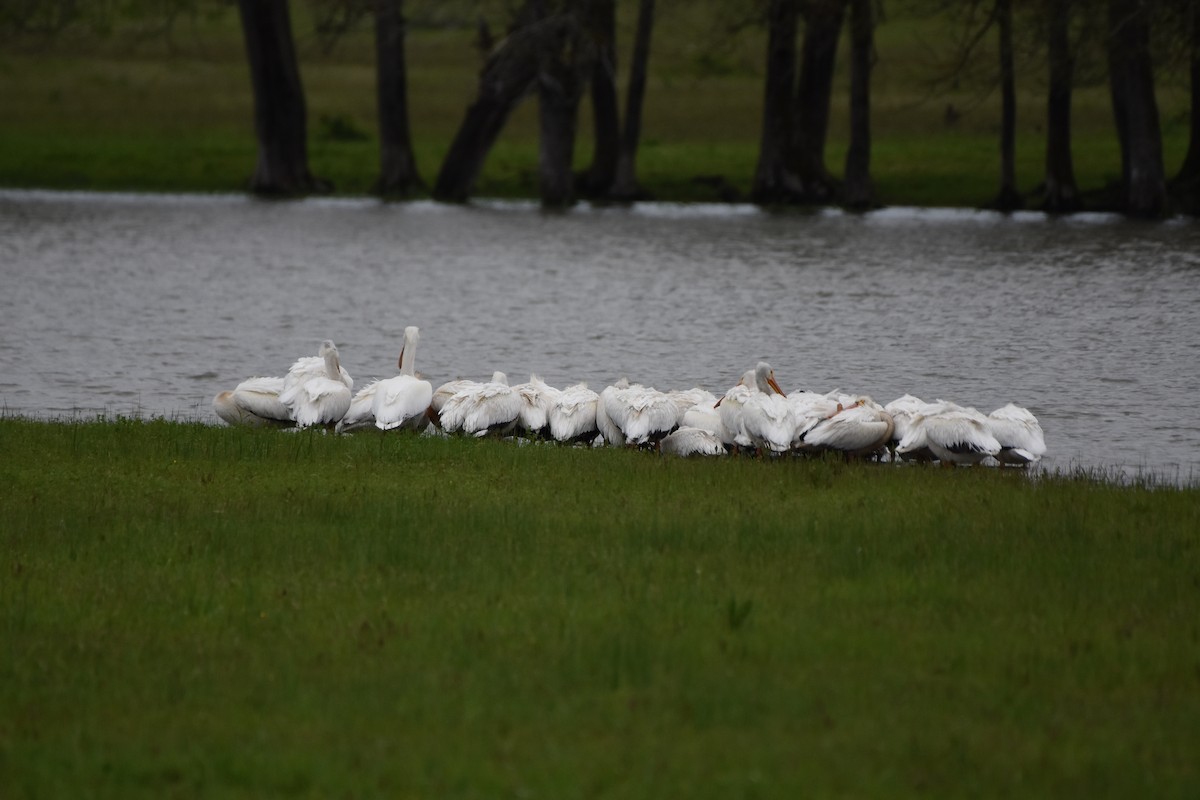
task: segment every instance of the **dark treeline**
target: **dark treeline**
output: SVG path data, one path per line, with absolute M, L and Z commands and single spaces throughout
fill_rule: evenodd
M 878 205 L 871 176 L 871 80 L 876 63 L 875 30 L 886 22 L 889 2 L 903 3 L 905 11 L 948 19 L 960 34 L 952 62 L 939 77 L 946 85 L 956 84 L 985 44 L 998 58 L 991 80 L 1000 103 L 998 188 L 990 206 L 1007 211 L 1032 205 L 1057 214 L 1098 207 L 1146 218 L 1200 211 L 1200 3 L 1190 0 L 732 0 L 712 1 L 740 25 L 757 25 L 766 31 L 759 159 L 751 181 L 751 200 L 764 205 L 839 205 L 860 210 Z M 380 158 L 375 190 L 383 196 L 404 197 L 426 193 L 443 202 L 465 202 L 472 196 L 490 150 L 517 104 L 532 96 L 538 105 L 538 188 L 543 205 L 565 207 L 581 198 L 614 203 L 648 197 L 638 182 L 636 166 L 646 82 L 656 18 L 655 0 L 624 0 L 637 21 L 632 43 L 617 41 L 618 0 L 510 0 L 504 3 L 456 2 L 435 4 L 428 0 L 306 0 L 321 36 L 328 41 L 357 26 L 374 26 Z M 289 0 L 236 0 L 253 89 L 258 158 L 249 189 L 263 195 L 294 196 L 332 189 L 309 171 L 304 93 L 294 44 Z M 413 6 L 418 14 L 456 16 L 460 24 L 486 8 L 494 19 L 477 18 L 481 66 L 476 90 L 431 185 L 423 182 L 413 153 L 408 107 L 405 38 Z M 118 18 L 134 18 L 155 35 L 169 36 L 177 17 L 231 5 L 227 0 L 115 0 L 97 5 L 65 0 L 0 0 L 0 35 L 50 38 L 69 27 L 109 30 Z M 1115 135 L 1120 147 L 1120 181 L 1085 193 L 1075 183 L 1071 141 L 1071 103 L 1082 60 L 1100 71 L 1109 88 Z M 1044 80 L 1046 111 L 1044 180 L 1023 193 L 1016 181 L 1017 52 L 1037 54 Z M 1190 83 L 1190 134 L 1186 158 L 1176 175 L 1166 174 L 1155 81 L 1167 65 L 1184 73 Z M 827 165 L 825 154 L 839 45 L 845 39 L 848 47 L 850 124 L 847 155 L 840 179 Z M 575 173 L 577 121 L 585 98 L 591 106 L 593 148 L 585 168 Z M 628 55 L 628 84 L 618 87 L 618 59 Z

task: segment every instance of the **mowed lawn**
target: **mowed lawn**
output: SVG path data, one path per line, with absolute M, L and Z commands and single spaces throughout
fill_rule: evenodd
M 42 422 L 0 418 L 0 782 L 7 797 L 781 797 L 1196 797 L 1200 776 L 1200 489 L 1115 484 L 1096 476 L 737 458 L 685 462 L 648 453 L 407 436 L 292 434 L 160 421 Z

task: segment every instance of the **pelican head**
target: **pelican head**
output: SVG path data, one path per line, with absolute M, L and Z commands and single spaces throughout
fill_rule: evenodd
M 419 340 L 419 328 L 416 326 L 407 326 L 404 331 L 404 343 L 401 349 L 398 360 L 398 367 L 403 373 L 405 364 L 405 354 L 407 350 L 412 355 Z
M 786 394 L 775 380 L 773 368 L 766 361 L 760 361 L 754 372 L 757 388 L 765 394 L 770 394 L 771 390 L 780 395 L 786 397 Z

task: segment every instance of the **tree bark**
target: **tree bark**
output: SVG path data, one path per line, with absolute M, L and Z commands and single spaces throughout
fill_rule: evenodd
M 568 13 L 560 16 L 553 36 L 547 43 L 552 45 L 542 50 L 538 74 L 539 122 L 539 187 L 543 208 L 563 208 L 574 202 L 574 180 L 572 166 L 579 106 L 585 86 L 595 70 L 596 48 L 589 34 L 576 16 Z
M 306 105 L 295 52 L 287 0 L 239 0 L 238 5 L 250 71 L 254 98 L 256 136 L 258 145 L 257 164 L 249 186 L 253 193 L 276 196 L 298 195 L 316 191 L 327 191 L 332 188 L 327 182 L 314 178 L 310 172 L 307 158 Z
M 1109 18 L 1108 56 L 1111 95 L 1122 158 L 1121 206 L 1129 216 L 1151 218 L 1165 216 L 1168 206 L 1158 112 L 1155 94 L 1150 46 L 1148 10 L 1144 0 L 1109 0 Z
M 406 22 L 403 16 L 403 0 L 375 0 L 375 28 L 377 71 L 377 98 L 380 133 L 380 175 L 375 188 L 376 193 L 386 196 L 408 196 L 423 187 L 413 153 L 408 114 L 405 45 Z
M 1042 207 L 1048 213 L 1070 213 L 1082 209 L 1082 203 L 1075 180 L 1071 144 L 1071 107 L 1073 87 L 1074 61 L 1069 38 L 1069 31 L 1072 0 L 1051 0 L 1049 12 L 1048 39 L 1049 81 L 1047 97 L 1047 129 L 1045 171 L 1045 192 Z
M 626 99 L 625 119 L 621 137 L 615 179 L 610 194 L 614 200 L 629 201 L 646 196 L 636 180 L 636 162 L 640 136 L 648 63 L 655 10 L 655 0 L 640 0 L 638 17 Z
M 1191 214 L 1200 214 L 1200 9 L 1194 1 L 1187 7 L 1190 50 L 1190 125 L 1189 146 L 1183 163 L 1173 182 L 1183 210 Z
M 837 191 L 837 182 L 825 166 L 825 149 L 829 124 L 832 87 L 838 44 L 845 16 L 847 0 L 809 0 L 805 12 L 805 25 L 798 85 L 793 114 L 790 151 L 791 168 L 802 181 L 806 202 L 827 202 Z
M 999 191 L 991 206 L 1002 211 L 1012 211 L 1024 206 L 1023 200 L 1017 188 L 1015 156 L 1016 132 L 1016 101 L 1014 56 L 1012 36 L 1013 32 L 1012 0 L 996 0 L 993 12 L 998 26 L 1002 107 L 1001 132 L 1001 179 Z
M 590 90 L 593 115 L 593 153 L 591 165 L 581 177 L 579 189 L 584 195 L 596 197 L 606 196 L 614 183 L 620 148 L 619 102 L 616 81 L 617 65 L 615 9 L 615 0 L 592 0 L 587 10 L 588 16 L 584 23 L 585 31 L 593 38 L 595 50 L 595 65 L 592 72 Z
M 548 43 L 549 21 L 533 17 L 522 21 L 489 55 L 481 72 L 477 98 L 469 107 L 441 166 L 433 191 L 433 198 L 446 202 L 466 202 L 472 193 L 487 156 L 509 115 L 522 98 L 534 90 L 537 82 L 539 66 L 538 51 Z
M 798 201 L 802 196 L 802 185 L 798 177 L 791 171 L 788 157 L 791 138 L 793 93 L 795 85 L 796 41 L 798 26 L 798 11 L 796 0 L 771 0 L 768 9 L 768 47 L 760 151 L 751 194 L 755 203 L 766 204 Z
M 850 0 L 851 64 L 850 109 L 850 139 L 847 154 L 842 189 L 843 205 L 860 211 L 878 206 L 870 173 L 870 79 L 874 58 L 873 35 L 874 31 L 873 0 Z

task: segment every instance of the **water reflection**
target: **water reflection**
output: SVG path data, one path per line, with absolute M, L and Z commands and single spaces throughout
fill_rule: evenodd
M 5 288 L 0 301 L 0 396 L 8 412 L 49 418 L 80 413 L 137 413 L 212 420 L 210 396 L 253 374 L 282 374 L 297 355 L 312 354 L 323 337 L 337 341 L 347 368 L 359 379 L 392 374 L 405 324 L 422 326 L 421 370 L 433 380 L 485 376 L 501 368 L 517 379 L 534 370 L 553 385 L 585 380 L 598 387 L 624 375 L 665 389 L 699 384 L 719 392 L 762 357 L 771 361 L 786 388 L 843 389 L 870 394 L 883 403 L 907 391 L 930 400 L 941 396 L 988 411 L 1011 400 L 1030 407 L 1044 423 L 1053 466 L 1144 469 L 1187 477 L 1200 474 L 1195 363 L 1200 342 L 1200 225 L 1187 221 L 1148 225 L 1101 214 L 1048 220 L 1039 214 L 889 209 L 861 216 L 837 212 L 768 214 L 750 206 L 645 205 L 543 214 L 530 203 L 482 203 L 469 207 L 331 199 L 275 204 L 237 196 L 156 196 L 0 191 L 0 248 Z

